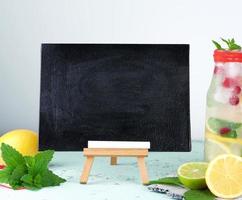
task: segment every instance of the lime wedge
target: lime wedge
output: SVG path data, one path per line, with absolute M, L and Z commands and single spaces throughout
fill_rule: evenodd
M 232 129 L 230 130 L 235 130 L 241 127 L 242 123 L 238 123 L 232 122 L 225 120 L 220 119 L 211 117 L 207 121 L 207 129 L 212 133 L 217 133 L 217 135 L 220 131 L 220 129 L 226 127 Z
M 206 188 L 205 174 L 208 166 L 208 163 L 204 162 L 191 162 L 183 164 L 179 167 L 177 172 L 180 182 L 188 188 L 193 189 L 201 189 Z

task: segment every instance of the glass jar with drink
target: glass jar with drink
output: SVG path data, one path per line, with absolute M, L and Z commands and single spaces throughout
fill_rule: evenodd
M 209 162 L 217 156 L 221 154 L 225 154 L 229 153 L 237 155 L 242 157 L 242 51 L 238 49 L 239 50 L 230 50 L 218 49 L 214 51 L 214 60 L 215 64 L 213 76 L 207 95 L 206 123 L 205 130 L 205 160 Z

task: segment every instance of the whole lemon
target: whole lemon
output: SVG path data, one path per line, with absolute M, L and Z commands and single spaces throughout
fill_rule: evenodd
M 2 136 L 0 138 L 0 147 L 2 143 L 5 143 L 11 146 L 21 153 L 21 154 L 31 156 L 35 155 L 38 151 L 38 138 L 37 133 L 34 132 L 30 130 L 24 129 L 18 129 L 6 133 Z M 2 158 L 0 153 L 0 165 L 4 165 L 5 164 Z

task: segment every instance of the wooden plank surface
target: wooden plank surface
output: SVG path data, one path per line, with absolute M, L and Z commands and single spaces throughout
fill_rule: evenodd
M 88 141 L 88 148 L 116 148 L 139 149 L 150 149 L 150 142 L 132 141 Z
M 84 148 L 83 154 L 85 155 L 83 156 L 148 156 L 148 150 L 146 149 L 122 149 L 118 148 L 116 149 L 98 148 Z
M 111 156 L 111 160 L 110 164 L 113 165 L 117 165 L 117 157 L 115 156 Z
M 88 179 L 91 169 L 94 159 L 94 157 L 92 156 L 88 156 L 86 159 L 83 170 L 80 180 L 80 183 L 85 184 L 87 183 Z
M 144 157 L 140 157 L 140 155 L 137 159 L 138 163 L 138 165 L 140 172 L 141 179 L 143 184 L 148 184 L 149 182 L 148 174 L 147 171 L 145 163 L 145 161 Z

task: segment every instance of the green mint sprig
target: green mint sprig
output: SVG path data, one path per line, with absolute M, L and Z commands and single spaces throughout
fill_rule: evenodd
M 207 189 L 197 190 L 192 190 L 190 189 L 184 193 L 184 196 L 185 200 L 195 200 L 193 199 L 200 200 L 215 200 L 215 196 Z M 177 186 L 185 188 L 187 188 L 180 182 L 178 177 L 165 177 L 155 180 L 151 180 L 148 185 L 155 184 L 159 184 L 170 185 Z
M 184 193 L 184 196 L 185 200 L 196 200 L 194 199 L 199 200 L 215 200 L 215 196 L 207 189 L 203 190 L 189 190 Z
M 213 40 L 212 41 L 218 50 L 224 50 L 226 49 L 222 48 L 222 46 L 217 42 Z
M 149 184 L 147 185 L 156 184 L 163 184 L 170 185 L 183 186 L 183 184 L 179 181 L 178 177 L 163 177 L 165 178 L 156 179 L 158 180 L 153 180 L 149 181 Z
M 33 157 L 29 156 L 24 156 L 12 147 L 9 145 L 2 143 L 1 147 L 2 157 L 5 162 L 7 166 L 2 170 L 0 170 L 0 183 L 5 183 L 10 185 L 14 189 L 18 189 L 24 187 L 33 190 L 40 189 L 44 187 L 54 186 L 58 186 L 62 183 L 66 181 L 66 180 L 58 176 L 48 169 L 48 163 L 52 160 L 54 152 L 53 150 L 48 150 L 40 152 Z
M 241 50 L 241 46 L 235 43 L 235 42 L 234 38 L 230 39 L 227 39 L 227 40 L 223 38 L 220 39 L 226 44 L 228 48 L 224 48 L 217 42 L 213 40 L 212 41 L 218 50 L 231 50 L 229 51 L 236 50 Z

